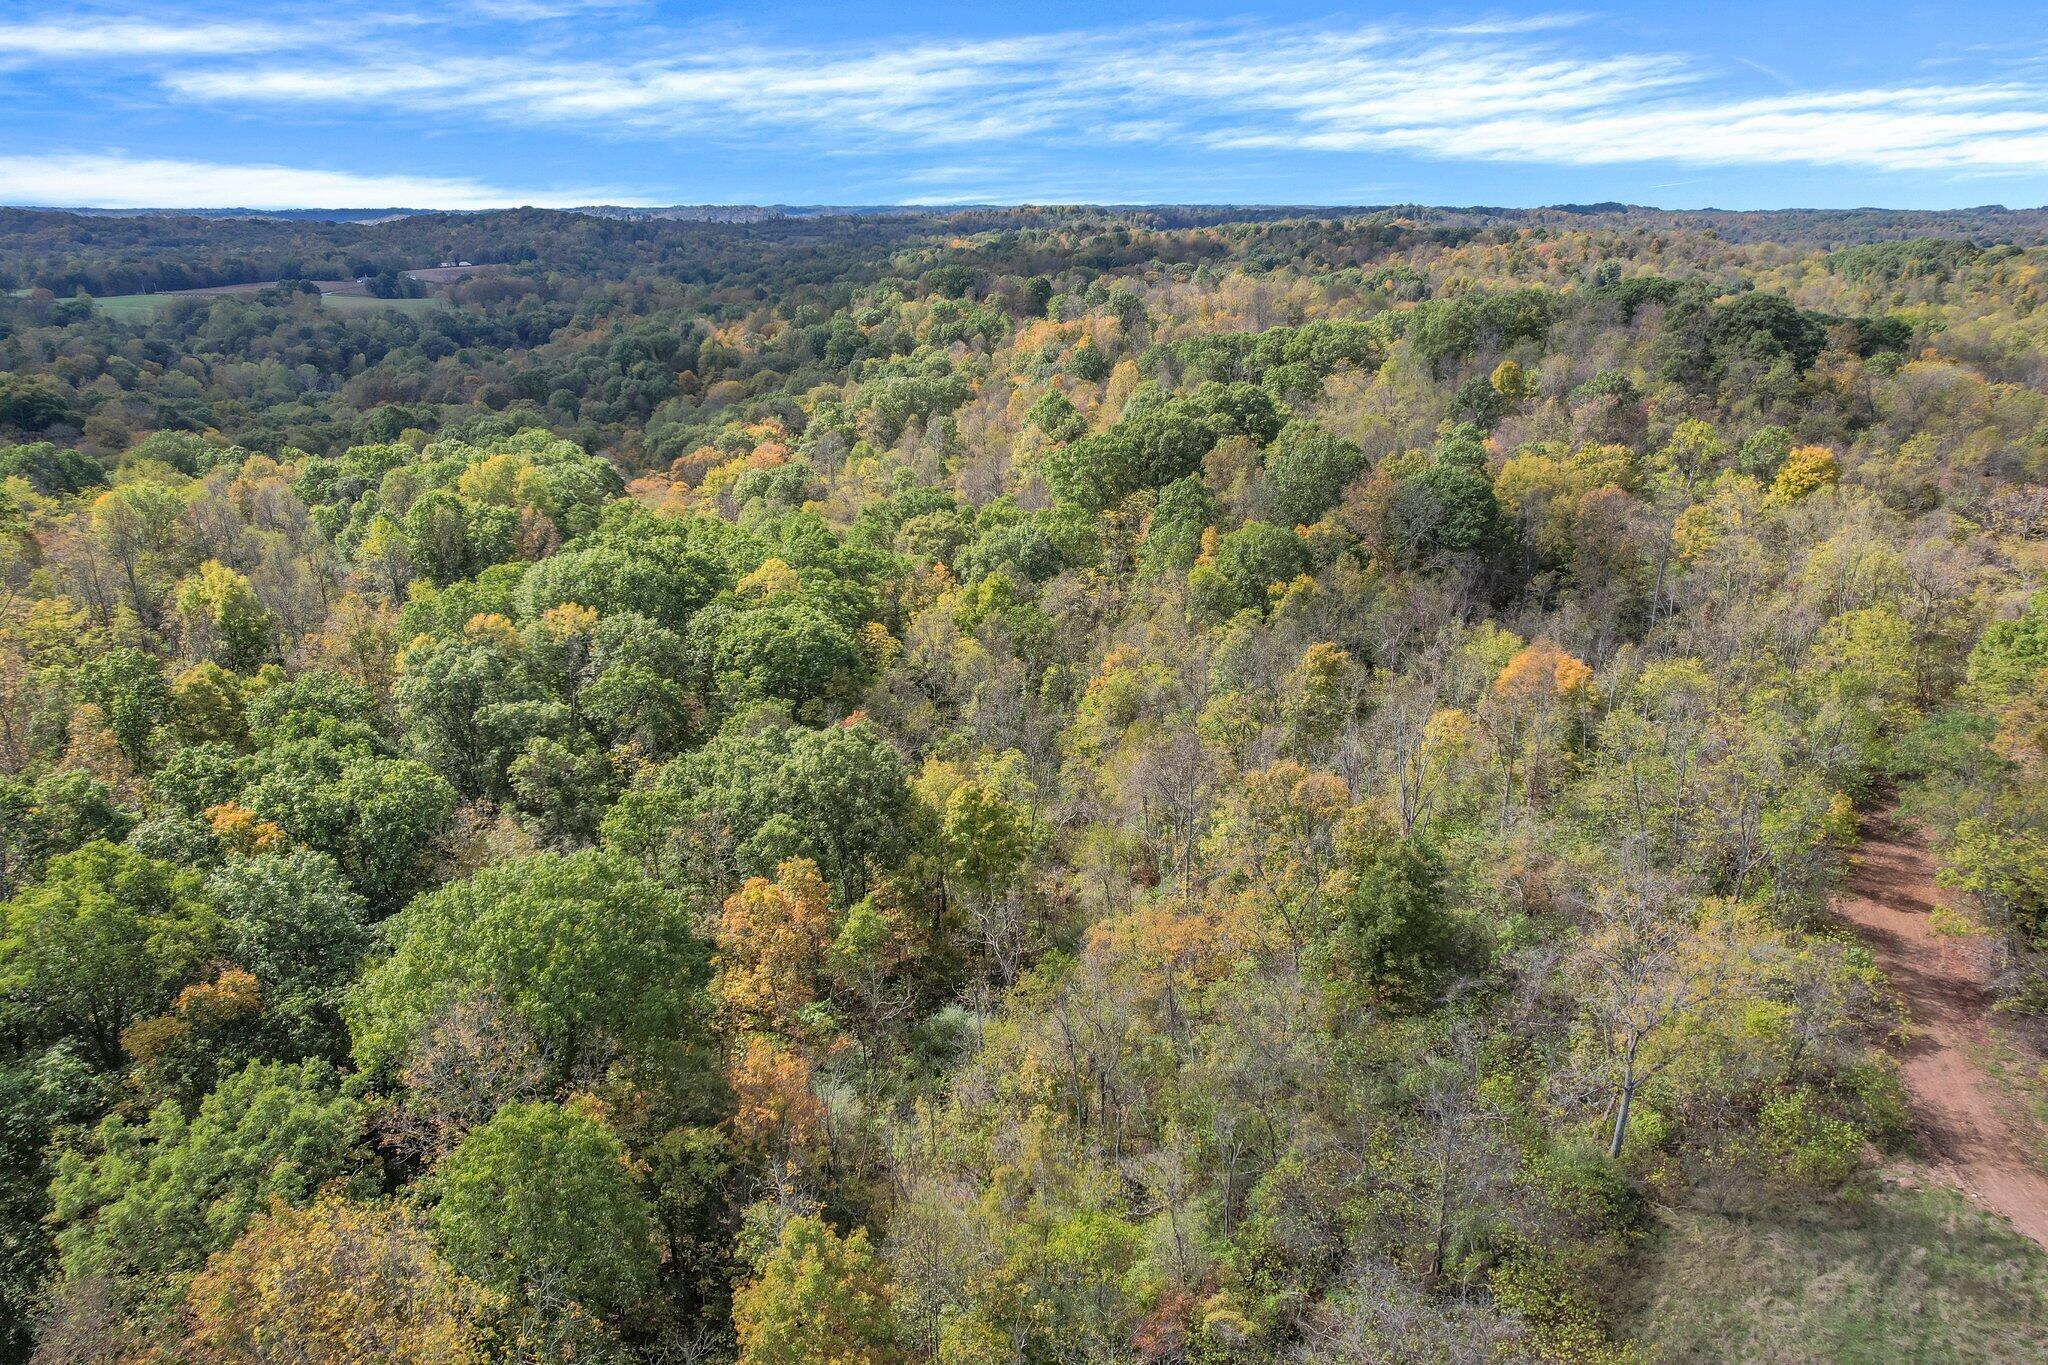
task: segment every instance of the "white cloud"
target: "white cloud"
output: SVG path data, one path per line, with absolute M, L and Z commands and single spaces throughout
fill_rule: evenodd
M 612 13 L 621 13 L 644 10 L 650 0 L 470 0 L 470 7 L 486 18 L 518 22 L 534 23 Z
M 525 205 L 546 206 L 644 202 L 613 190 L 589 189 L 537 191 L 502 188 L 469 179 L 403 175 L 371 175 L 270 165 L 233 165 L 173 159 L 136 158 L 116 153 L 89 155 L 0 155 L 0 204 L 137 208 L 245 207 L 262 209 L 308 207 L 392 207 L 470 209 Z
M 433 112 L 474 112 L 513 121 L 609 126 L 716 136 L 719 119 L 813 127 L 916 143 L 988 142 L 1053 125 L 1049 110 L 1029 107 L 1047 93 L 1046 72 L 1064 54 L 1068 39 L 1030 38 L 969 43 L 930 43 L 889 50 L 831 53 L 738 47 L 634 63 L 507 57 L 362 59 L 172 71 L 163 81 L 176 94 L 224 103 L 373 104 Z
M 1185 23 L 969 40 L 813 47 L 698 35 L 691 46 L 590 60 L 543 48 L 426 56 L 389 47 L 174 64 L 160 78 L 173 95 L 217 104 L 401 110 L 425 118 L 457 116 L 622 135 L 756 142 L 763 129 L 792 133 L 831 150 L 889 151 L 941 147 L 1048 150 L 1101 142 L 1407 155 L 1552 165 L 1636 163 L 1850 166 L 1887 171 L 1951 170 L 1981 175 L 2048 171 L 2048 81 L 2018 79 L 1798 91 L 1759 97 L 1728 87 L 1726 74 L 1677 53 L 1588 51 L 1589 21 L 1553 15 L 1439 27 L 1333 26 L 1281 28 Z M 473 0 L 531 14 L 606 0 Z
M 1867 167 L 1887 171 L 1949 170 L 2001 174 L 2048 171 L 2048 91 L 1989 86 L 1852 91 L 1736 101 L 1651 104 L 1572 113 L 1400 123 L 1330 120 L 1321 127 L 1282 136 L 1264 131 L 1219 139 L 1232 146 L 1299 146 L 1342 152 L 1401 150 L 1461 159 L 1591 165 L 1669 161 L 1703 165 L 1801 164 Z
M 304 30 L 254 22 L 178 24 L 138 20 L 75 20 L 0 24 L 0 53 L 45 58 L 91 57 L 95 59 L 260 53 L 292 47 L 308 41 Z

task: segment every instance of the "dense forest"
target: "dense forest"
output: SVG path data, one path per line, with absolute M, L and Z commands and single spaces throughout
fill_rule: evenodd
M 1685 1356 L 1649 1285 L 1728 1293 L 1681 1259 L 1687 1228 L 1772 1226 L 1861 1236 L 1938 1207 L 1946 1289 L 1913 1312 L 1928 1358 L 2038 1358 L 2048 1277 L 2039 1249 L 1892 1179 L 1914 1152 L 1894 984 L 1828 909 L 1872 814 L 1894 805 L 1928 831 L 1952 899 L 1936 913 L 1993 967 L 1993 1033 L 2017 1092 L 2048 1077 L 2048 252 L 2041 214 L 1686 215 L 1598 206 L 1523 214 L 1413 210 L 1329 217 L 1055 209 L 693 222 L 522 211 L 357 224 L 0 213 L 0 1329 L 7 1358 L 42 1361 L 1628 1362 Z M 395 272 L 458 258 L 499 267 L 394 307 L 334 308 L 292 281 Z M 95 297 L 273 280 L 281 286 L 117 315 Z M 1972 1237 L 1994 1248 L 1982 1302 L 1959 1299 Z M 1724 1343 L 1708 1357 L 1824 1358 Z

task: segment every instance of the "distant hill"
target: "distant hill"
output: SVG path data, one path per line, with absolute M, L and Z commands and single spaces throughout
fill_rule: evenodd
M 26 211 L 60 213 L 89 217 L 131 218 L 184 217 L 212 219 L 265 219 L 283 221 L 327 222 L 370 224 L 440 211 L 409 208 L 312 208 L 276 210 L 239 207 L 193 208 L 105 208 L 86 206 L 52 206 L 26 205 L 19 207 Z
M 950 204 L 946 205 L 688 204 L 661 206 L 589 205 L 566 209 L 439 210 L 401 207 L 268 210 L 237 207 L 178 209 L 112 209 L 88 207 L 27 206 L 11 211 L 76 215 L 89 218 L 239 220 L 368 226 L 424 217 L 491 220 L 506 215 L 552 212 L 615 221 L 734 224 L 839 218 L 998 218 L 1020 223 L 1080 211 L 1133 216 L 1151 227 L 1174 228 L 1217 223 L 1384 216 L 1436 227 L 1468 228 L 1544 226 L 1567 230 L 1597 228 L 1710 229 L 1733 241 L 1773 240 L 1838 246 L 1928 236 L 1960 238 L 1982 245 L 2048 245 L 2048 208 L 2010 208 L 1994 205 L 1948 210 L 1855 209 L 1677 210 L 1609 201 L 1520 208 L 1507 206 L 1139 204 L 1055 205 Z
M 1119 229 L 1131 233 L 1296 223 L 1309 236 L 1368 229 L 1385 240 L 1419 232 L 1446 242 L 1523 232 L 1711 235 L 1731 243 L 1773 242 L 1828 251 L 1917 238 L 1937 238 L 1978 248 L 2048 246 L 2048 209 L 1988 206 L 1951 210 L 1673 210 L 1612 202 L 1523 208 L 1488 206 L 1135 205 L 947 206 L 885 205 L 594 205 L 568 210 L 530 208 L 436 213 L 402 207 L 271 211 L 229 208 L 168 212 L 0 208 L 0 291 L 38 289 L 103 297 L 256 285 L 275 280 L 352 279 L 414 269 L 426 262 L 468 260 L 618 279 L 660 258 L 701 260 L 705 251 L 737 253 L 733 259 L 800 241 L 860 248 L 927 235 Z

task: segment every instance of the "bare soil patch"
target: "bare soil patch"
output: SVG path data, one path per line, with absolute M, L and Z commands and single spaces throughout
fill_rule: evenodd
M 1835 908 L 1869 943 L 1908 1013 L 1911 1025 L 1896 1051 L 1932 1176 L 2007 1219 L 2020 1233 L 2048 1248 L 2048 1182 L 2036 1167 L 2026 1134 L 2008 1113 L 2008 1100 L 1974 1060 L 1989 1045 L 1986 1018 L 1989 1002 L 1980 962 L 1968 943 L 1931 933 L 1928 915 L 1940 903 L 1932 859 L 1921 834 L 1896 828 L 1887 810 L 1867 818 L 1863 843 Z

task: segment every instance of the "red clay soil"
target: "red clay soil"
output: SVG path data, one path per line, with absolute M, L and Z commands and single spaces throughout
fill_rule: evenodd
M 1912 1021 L 1897 1055 L 1933 1176 L 2009 1220 L 2019 1232 L 2048 1248 L 2048 1182 L 2030 1158 L 2027 1137 L 2005 1117 L 2007 1100 L 1971 1057 L 1987 1044 L 1985 1016 L 1989 1004 L 1980 969 L 1967 943 L 1930 933 L 1927 915 L 1939 902 L 1933 863 L 1921 835 L 1896 829 L 1882 810 L 1866 821 L 1863 843 L 1836 908 L 1869 942 Z

